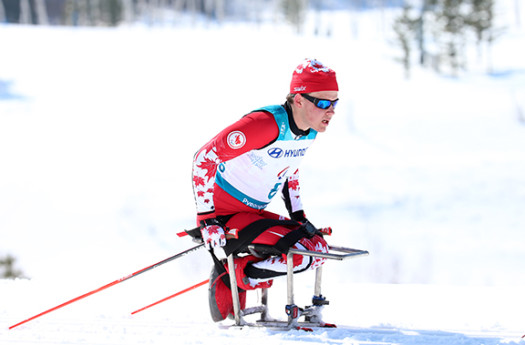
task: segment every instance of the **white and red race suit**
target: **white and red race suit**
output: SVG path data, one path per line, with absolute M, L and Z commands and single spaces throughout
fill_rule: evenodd
M 226 224 L 231 229 L 242 229 L 249 223 L 261 218 L 277 218 L 280 217 L 264 210 L 273 198 L 282 191 L 283 187 L 288 188 L 283 193 L 286 197 L 288 211 L 291 213 L 303 210 L 299 192 L 299 164 L 317 135 L 316 131 L 312 129 L 305 131 L 298 129 L 293 119 L 290 107 L 286 104 L 265 107 L 253 111 L 222 131 L 200 149 L 194 157 L 193 170 L 193 187 L 197 211 L 197 223 L 205 219 L 233 215 Z M 273 227 L 258 236 L 254 243 L 274 244 L 291 229 L 284 227 Z M 311 239 L 303 238 L 295 245 L 299 248 L 327 252 L 327 243 L 319 236 L 315 236 Z M 303 269 L 311 266 L 318 267 L 324 260 L 297 256 L 297 269 Z M 286 272 L 286 266 L 277 268 L 274 261 L 272 270 Z

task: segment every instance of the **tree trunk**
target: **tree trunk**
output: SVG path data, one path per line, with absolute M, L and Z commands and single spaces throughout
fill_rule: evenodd
M 92 25 L 97 26 L 101 23 L 103 22 L 102 14 L 100 10 L 100 5 L 99 0 L 92 0 L 88 2 L 88 6 L 90 6 L 90 10 L 91 16 Z
M 42 25 L 49 25 L 49 21 L 45 4 L 45 0 L 34 0 L 37 16 L 37 24 Z
M 20 0 L 20 21 L 19 19 L 20 24 L 31 24 L 31 10 L 29 2 L 29 0 Z
M 6 21 L 5 11 L 4 6 L 2 1 L 0 1 L 0 23 L 5 23 Z
M 135 18 L 135 14 L 133 0 L 122 0 L 123 12 L 123 20 L 125 24 L 131 24 L 133 23 Z

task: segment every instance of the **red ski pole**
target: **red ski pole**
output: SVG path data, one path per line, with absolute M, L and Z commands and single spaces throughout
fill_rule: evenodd
M 51 312 L 61 308 L 75 302 L 113 286 L 129 279 L 137 276 L 145 272 L 155 268 L 161 265 L 183 256 L 200 248 L 204 246 L 204 244 L 200 244 L 196 246 L 174 255 L 150 266 L 144 268 L 138 271 L 107 284 L 89 292 L 47 310 L 20 322 L 9 327 L 11 329 Z
M 166 301 L 177 296 L 192 290 L 201 286 L 204 285 L 210 281 L 206 280 L 199 283 L 189 287 L 174 294 L 160 300 L 149 305 L 139 309 L 131 313 L 132 315 L 142 311 L 156 305 Z

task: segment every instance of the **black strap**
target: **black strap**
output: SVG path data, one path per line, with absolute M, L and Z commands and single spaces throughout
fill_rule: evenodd
M 249 245 L 262 233 L 272 227 L 277 226 L 301 226 L 294 230 L 293 230 L 278 241 L 273 247 L 279 251 L 280 253 L 287 254 L 289 249 L 298 241 L 302 238 L 309 237 L 299 222 L 291 220 L 260 219 L 248 225 L 241 231 L 239 231 L 239 239 L 228 239 L 226 246 L 223 248 L 226 255 L 234 254 L 238 254 L 246 250 Z M 202 240 L 200 229 L 199 227 L 189 230 L 185 230 L 192 238 Z M 214 261 L 220 262 L 215 255 L 211 252 Z M 222 269 L 224 269 L 221 264 Z
M 268 229 L 275 226 L 298 226 L 301 224 L 295 221 L 289 220 L 267 219 L 260 219 L 248 225 L 240 231 L 238 239 L 232 239 L 228 240 L 226 246 L 223 247 L 224 251 L 226 255 L 234 254 L 238 254 L 246 250 L 248 245 L 252 243 L 258 236 Z M 299 240 L 300 238 L 296 239 Z
M 300 239 L 308 236 L 301 223 L 291 220 L 261 219 L 248 225 L 239 232 L 239 238 L 228 240 L 226 246 L 223 247 L 224 252 L 228 257 L 231 253 L 236 254 L 246 250 L 249 244 L 257 237 L 269 228 L 276 226 L 300 226 L 296 229 L 291 231 L 280 239 L 273 247 L 281 253 L 287 254 L 290 248 Z M 212 248 L 209 252 L 214 262 L 215 268 L 219 273 L 219 275 L 224 284 L 231 290 L 231 286 L 229 276 L 223 264 L 214 253 Z M 238 291 L 243 291 L 240 287 Z
M 288 254 L 289 249 L 297 242 L 301 239 L 307 237 L 309 237 L 308 233 L 305 231 L 303 226 L 302 226 L 297 229 L 290 232 L 280 239 L 274 246 L 277 250 L 284 254 Z

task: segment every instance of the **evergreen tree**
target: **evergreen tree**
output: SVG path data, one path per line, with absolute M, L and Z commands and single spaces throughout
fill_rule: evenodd
M 471 0 L 472 12 L 466 17 L 466 23 L 471 27 L 475 34 L 478 51 L 478 56 L 482 57 L 482 47 L 485 42 L 487 49 L 487 54 L 489 55 L 494 41 L 499 35 L 503 29 L 499 29 L 494 26 L 494 18 L 495 14 L 494 12 L 495 0 Z M 488 57 L 487 71 L 490 72 L 492 68 L 490 61 L 490 57 Z
M 402 49 L 405 59 L 402 60 L 405 70 L 407 69 L 407 54 L 410 54 L 410 45 L 407 40 L 411 36 L 415 37 L 419 53 L 421 65 L 426 66 L 430 65 L 437 71 L 441 73 L 446 66 L 452 75 L 458 75 L 459 71 L 466 68 L 467 63 L 465 50 L 470 42 L 469 38 L 474 33 L 478 50 L 481 55 L 481 46 L 484 42 L 490 51 L 493 42 L 502 31 L 494 27 L 494 12 L 495 0 L 422 0 L 420 13 L 419 17 L 413 19 L 408 16 L 407 12 L 403 12 L 394 22 L 394 31 Z M 429 51 L 429 46 L 434 47 L 433 51 Z
M 457 75 L 460 69 L 465 67 L 464 55 L 465 37 L 465 30 L 466 26 L 465 19 L 465 13 L 463 12 L 466 8 L 465 4 L 467 0 L 440 0 L 441 4 L 436 12 L 436 22 L 437 28 L 436 35 L 436 39 L 439 44 L 441 56 L 448 65 L 452 74 Z
M 298 33 L 302 32 L 302 29 L 305 18 L 308 5 L 307 0 L 281 0 L 281 6 L 283 13 L 285 17 L 296 29 Z
M 0 23 L 4 23 L 6 21 L 5 12 L 4 6 L 2 1 L 0 1 Z
M 123 6 L 121 0 L 106 0 L 100 2 L 100 11 L 103 15 L 102 21 L 106 24 L 110 26 L 116 26 L 120 23 L 123 18 Z
M 412 43 L 415 37 L 415 28 L 419 20 L 412 18 L 410 14 L 412 9 L 410 6 L 405 6 L 401 15 L 394 20 L 393 27 L 397 42 L 401 48 L 403 53 L 402 58 L 398 59 L 402 62 L 405 72 L 405 77 L 408 78 L 410 77 Z
M 21 7 L 20 9 L 20 2 L 18 1 L 6 0 L 2 0 L 4 13 L 7 23 L 19 23 Z
M 14 268 L 14 262 L 16 261 L 15 258 L 10 255 L 8 255 L 3 258 L 0 259 L 0 268 L 3 272 L 0 276 L 0 278 L 18 278 L 22 277 L 22 272 Z

